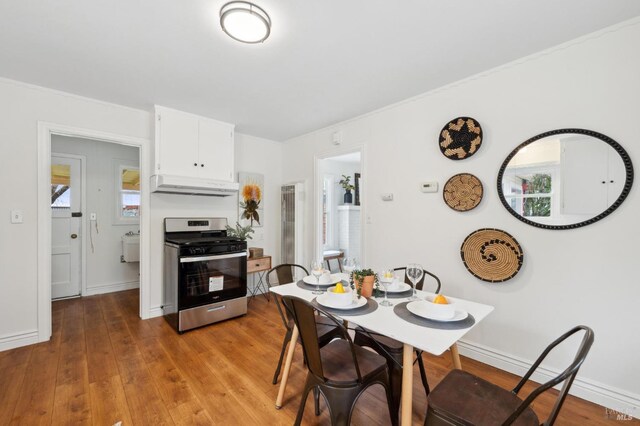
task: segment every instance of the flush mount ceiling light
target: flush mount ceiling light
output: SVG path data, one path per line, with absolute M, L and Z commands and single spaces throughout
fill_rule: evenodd
M 220 10 L 220 25 L 225 33 L 235 40 L 249 44 L 261 43 L 269 37 L 271 28 L 271 20 L 267 13 L 261 8 L 252 3 L 244 1 L 232 1 L 224 5 Z

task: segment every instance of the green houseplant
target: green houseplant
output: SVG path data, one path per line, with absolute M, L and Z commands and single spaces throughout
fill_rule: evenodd
M 255 232 L 250 224 L 244 227 L 239 224 L 237 221 L 235 228 L 228 225 L 226 227 L 227 235 L 231 237 L 238 238 L 244 241 L 248 239 L 252 239 L 251 234 Z
M 352 196 L 353 198 L 351 191 L 356 187 L 350 183 L 351 177 L 352 176 L 342 175 L 342 179 L 339 182 L 339 183 L 345 191 L 344 197 L 343 200 L 345 204 L 351 204 L 352 202 Z
M 376 273 L 371 269 L 367 268 L 368 269 L 357 269 L 352 272 L 350 278 L 350 287 L 357 292 L 358 298 L 362 296 L 368 298 L 372 296 L 374 288 L 375 288 L 377 292 L 378 286 L 378 277 Z

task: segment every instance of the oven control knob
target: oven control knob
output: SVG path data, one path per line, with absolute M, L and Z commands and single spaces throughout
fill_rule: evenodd
M 230 250 L 234 251 L 238 249 L 238 247 L 234 245 L 231 245 L 230 248 Z

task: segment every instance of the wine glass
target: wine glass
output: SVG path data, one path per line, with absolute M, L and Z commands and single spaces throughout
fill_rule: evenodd
M 323 292 L 320 288 L 319 284 L 319 280 L 320 276 L 324 273 L 324 270 L 323 261 L 317 260 L 312 262 L 311 267 L 311 271 L 312 275 L 316 278 L 317 283 L 316 290 L 315 290 L 311 293 L 316 295 L 323 294 Z
M 384 300 L 379 304 L 382 306 L 393 306 L 393 304 L 388 301 L 387 294 L 388 286 L 393 282 L 394 278 L 394 270 L 390 268 L 382 270 L 379 274 L 379 282 L 383 285 L 385 292 L 384 296 Z
M 419 282 L 423 275 L 423 268 L 420 264 L 412 263 L 407 265 L 406 270 L 406 274 L 409 279 L 412 283 L 413 288 L 413 292 L 409 300 L 419 300 L 416 290 L 416 283 Z
M 355 258 L 345 258 L 342 264 L 342 268 L 347 274 L 350 278 L 351 273 L 356 269 L 356 262 Z

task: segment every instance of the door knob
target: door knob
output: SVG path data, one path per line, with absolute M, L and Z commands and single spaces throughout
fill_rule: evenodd
M 78 235 L 74 233 L 75 234 L 71 234 L 71 238 L 74 239 L 75 239 L 79 236 Z

